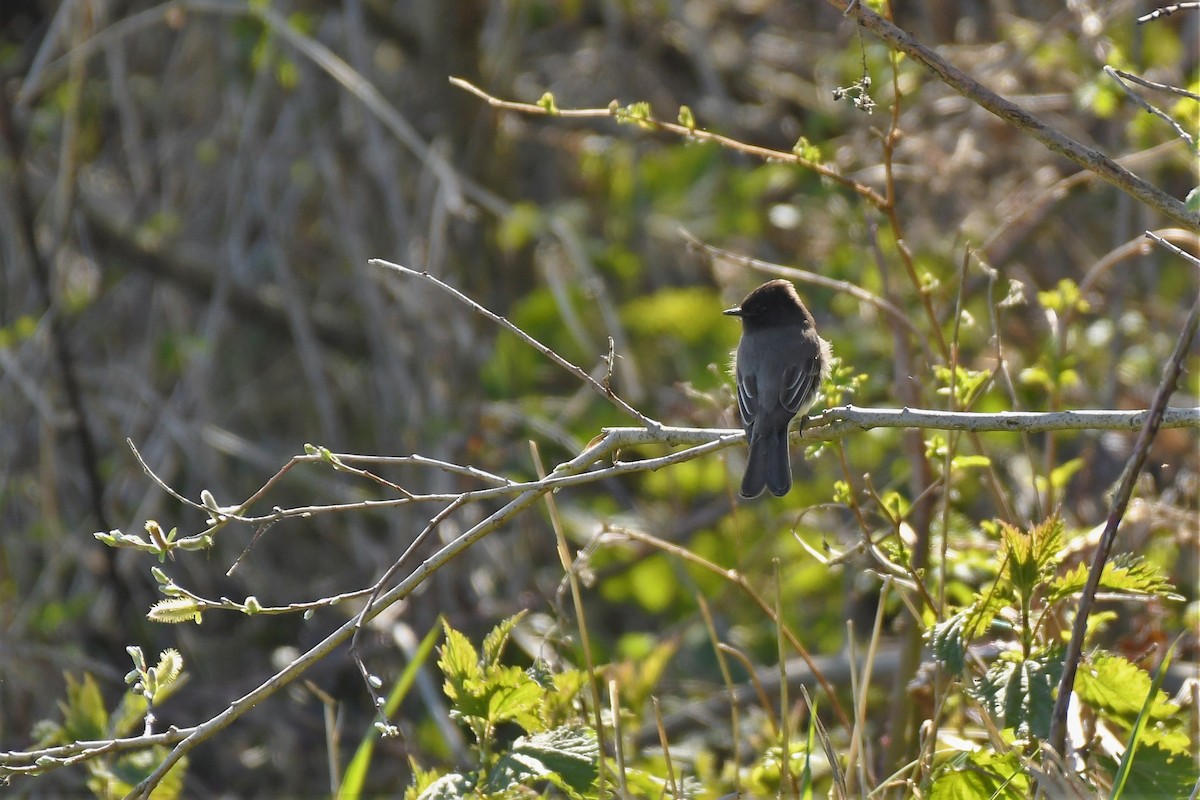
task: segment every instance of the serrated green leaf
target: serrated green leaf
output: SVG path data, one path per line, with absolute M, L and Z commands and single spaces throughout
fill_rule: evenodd
M 961 675 L 965 667 L 965 657 L 968 643 L 964 636 L 964 629 L 971 614 L 971 609 L 962 609 L 950 617 L 934 626 L 928 634 L 934 657 L 943 664 L 946 670 L 953 675 Z
M 503 791 L 518 785 L 525 785 L 540 780 L 549 780 L 575 796 L 580 796 L 593 786 L 598 775 L 599 750 L 595 736 L 590 729 L 572 726 L 555 729 L 516 740 L 511 748 L 498 762 L 489 775 L 486 788 L 490 791 Z
M 1189 754 L 1174 753 L 1152 745 L 1146 745 L 1137 748 L 1136 757 L 1130 767 L 1121 792 L 1112 796 L 1116 798 L 1185 798 L 1193 796 L 1195 786 L 1200 782 L 1200 770 L 1195 759 Z M 1112 759 L 1102 759 L 1112 765 Z
M 486 689 L 487 703 L 486 720 L 493 725 L 508 721 L 521 721 L 523 717 L 530 715 L 539 706 L 543 689 L 520 668 L 510 667 L 496 670 L 487 676 L 487 685 Z
M 1063 524 L 1059 517 L 1051 517 L 1042 523 L 1025 532 L 1005 522 L 1001 522 L 1001 536 L 1005 559 L 1004 575 L 1019 595 L 1026 598 L 1031 596 L 1038 585 L 1051 578 L 1058 564 L 1058 553 L 1061 549 Z
M 1138 715 L 1150 693 L 1152 680 L 1149 674 L 1121 656 L 1108 653 L 1099 653 L 1081 665 L 1076 677 L 1074 689 L 1080 700 L 1092 707 L 1130 722 Z M 1159 692 L 1148 712 L 1150 718 L 1160 720 L 1169 718 L 1179 711 L 1179 707 L 1169 701 L 1163 693 Z
M 483 665 L 486 666 L 498 664 L 513 628 L 524 618 L 526 612 L 522 611 L 497 624 L 486 636 L 483 643 Z
M 443 645 L 439 649 L 440 657 L 438 663 L 445 678 L 444 692 L 452 702 L 457 704 L 470 694 L 467 689 L 469 683 L 482 681 L 482 672 L 476 650 L 466 636 L 454 629 L 448 623 L 443 622 L 445 638 Z
M 954 761 L 953 765 L 936 775 L 930 789 L 929 800 L 1024 800 L 1030 796 L 1031 785 L 1028 774 L 1024 769 L 1018 753 L 1014 750 L 1002 755 L 989 750 L 978 750 Z
M 1032 735 L 1043 739 L 1048 737 L 1055 690 L 1062 672 L 1062 655 L 1060 647 L 1028 659 L 1000 659 L 993 663 L 984 677 L 977 681 L 971 693 L 987 706 L 991 713 L 1003 722 L 1003 727 L 1013 729 L 1020 736 Z
M 418 800 L 459 800 L 471 794 L 474 789 L 475 781 L 462 774 L 452 773 L 443 776 L 429 784 L 418 796 Z
M 1157 567 L 1136 553 L 1121 553 L 1106 564 L 1102 572 L 1098 588 L 1105 592 L 1141 595 L 1153 594 L 1169 600 L 1182 601 L 1183 597 L 1173 591 L 1173 586 Z M 1089 569 L 1087 565 L 1081 564 L 1050 582 L 1047 598 L 1049 602 L 1056 602 L 1082 590 L 1086 584 Z
M 538 718 L 549 726 L 560 724 L 573 717 L 575 713 L 574 702 L 579 693 L 587 684 L 587 673 L 581 670 L 566 670 L 552 675 L 551 684 L 543 694 Z
M 935 655 L 953 674 L 961 674 L 965 667 L 965 657 L 967 648 L 973 640 L 988 631 L 996 615 L 1005 603 L 992 591 L 985 595 L 976 597 L 976 602 L 960 610 L 942 622 L 936 624 L 928 635 Z

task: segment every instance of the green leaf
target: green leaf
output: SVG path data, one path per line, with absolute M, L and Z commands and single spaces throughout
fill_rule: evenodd
M 587 675 L 585 671 L 569 669 L 553 675 L 549 689 L 543 693 L 538 718 L 549 725 L 559 724 L 575 716 L 575 699 L 587 684 Z
M 1050 474 L 1050 485 L 1057 490 L 1061 490 L 1065 488 L 1071 477 L 1084 466 L 1084 460 L 1081 458 L 1075 458 L 1068 461 L 1052 470 Z
M 1048 738 L 1055 691 L 1062 671 L 1062 648 L 1055 648 L 1034 658 L 1022 659 L 1018 656 L 999 659 L 990 666 L 985 676 L 977 681 L 972 693 L 997 717 L 1002 720 L 1005 728 L 1011 728 L 1020 736 L 1032 735 L 1043 739 Z
M 505 253 L 511 255 L 535 241 L 545 227 L 545 220 L 540 209 L 536 204 L 528 202 L 517 202 L 500 219 L 496 229 L 496 239 L 498 247 Z
M 556 104 L 554 96 L 551 92 L 545 92 L 538 100 L 537 105 L 551 115 L 557 115 L 559 110 Z
M 679 110 L 678 117 L 679 124 L 691 131 L 695 129 L 696 125 L 694 115 L 691 109 L 686 105 L 681 105 Z
M 526 611 L 521 611 L 498 624 L 488 633 L 483 642 L 483 667 L 492 666 L 498 664 L 508 641 L 511 631 L 521 620 L 526 615 Z
M 85 673 L 81 682 L 69 674 L 65 675 L 67 684 L 66 690 L 67 696 L 66 702 L 59 704 L 64 716 L 64 727 L 68 736 L 74 741 L 103 739 L 107 737 L 108 715 L 98 684 L 90 673 Z
M 1054 383 L 1047 369 L 1039 364 L 1028 367 L 1022 370 L 1018 375 L 1018 380 L 1022 385 L 1036 387 L 1048 391 L 1054 389 Z
M 948 366 L 936 365 L 934 369 L 937 382 L 939 387 L 937 391 L 939 395 L 945 396 L 949 394 L 952 381 L 954 390 L 957 407 L 962 408 L 969 406 L 973 402 L 977 395 L 987 384 L 991 377 L 991 370 L 970 370 L 960 365 L 956 367 L 951 381 L 952 374 Z
M 975 469 L 985 469 L 991 466 L 991 460 L 988 456 L 982 455 L 960 455 L 952 458 L 950 467 L 954 470 Z
M 486 712 L 485 719 L 492 725 L 508 721 L 516 721 L 528 730 L 540 728 L 533 713 L 540 704 L 543 690 L 529 675 L 518 667 L 497 668 L 488 671 L 484 693 L 486 697 Z
M 580 797 L 594 785 L 598 775 L 599 750 L 594 733 L 588 728 L 572 726 L 555 729 L 517 739 L 507 753 L 501 757 L 489 774 L 485 789 L 490 792 L 506 791 L 518 785 L 529 786 L 536 781 L 549 780 L 572 797 Z
M 935 777 L 928 794 L 929 800 L 1022 800 L 1030 796 L 1031 783 L 1016 750 L 1001 755 L 989 750 L 978 750 L 956 759 L 950 767 L 942 771 Z
M 678 583 L 672 564 L 664 555 L 654 555 L 637 562 L 629 571 L 630 587 L 634 596 L 641 607 L 654 614 L 663 613 L 669 608 L 677 593 Z
M 911 505 L 906 497 L 898 491 L 887 491 L 882 496 L 882 505 L 889 513 L 894 520 L 901 520 L 906 518 L 910 511 Z
M 1157 567 L 1136 553 L 1122 553 L 1107 563 L 1102 572 L 1098 589 L 1106 592 L 1139 595 L 1155 595 L 1169 600 L 1182 601 L 1183 597 L 1173 591 L 1173 586 Z M 1048 602 L 1056 602 L 1082 590 L 1086 584 L 1089 567 L 1081 562 L 1073 569 L 1050 582 L 1047 598 Z
M 1080 700 L 1092 707 L 1130 722 L 1142 711 L 1151 692 L 1151 678 L 1148 673 L 1122 657 L 1114 654 L 1102 653 L 1094 656 L 1080 667 L 1076 677 L 1074 689 Z M 1179 707 L 1169 701 L 1163 693 L 1157 692 L 1147 712 L 1151 719 L 1164 720 L 1179 712 Z
M 1200 780 L 1200 769 L 1191 755 L 1174 752 L 1152 745 L 1144 745 L 1137 748 L 1136 757 L 1127 771 L 1121 793 L 1113 792 L 1111 798 L 1185 798 L 1194 796 L 1194 788 Z
M 1063 521 L 1055 515 L 1025 533 L 1006 522 L 1001 522 L 1001 536 L 1005 557 L 1005 576 L 1019 595 L 1026 598 L 1032 596 L 1038 584 L 1051 579 L 1059 561 L 1058 553 L 1062 547 Z
M 614 115 L 618 122 L 635 124 L 642 128 L 653 129 L 653 115 L 650 103 L 645 101 L 639 101 L 624 107 L 616 107 L 613 111 Z
M 169 752 L 166 747 L 156 746 L 143 751 L 133 753 L 120 757 L 110 769 L 93 766 L 87 784 L 96 796 L 104 800 L 120 800 L 128 795 L 136 785 L 149 776 L 162 762 Z M 189 760 L 185 757 L 174 764 L 161 781 L 150 794 L 150 800 L 174 800 L 181 794 Z
M 965 658 L 967 642 L 962 634 L 970 613 L 970 609 L 962 609 L 949 618 L 935 625 L 928 634 L 934 657 L 941 662 L 950 674 L 961 675 L 965 667 Z
M 1070 310 L 1085 314 L 1090 308 L 1089 304 L 1083 298 L 1078 286 L 1074 281 L 1065 278 L 1060 280 L 1056 288 L 1050 291 L 1037 292 L 1038 302 L 1045 308 L 1060 314 Z
M 475 694 L 473 686 L 482 681 L 483 675 L 479 662 L 477 652 L 466 636 L 452 628 L 449 624 L 443 621 L 445 641 L 439 651 L 441 656 L 438 663 L 445 677 L 444 690 L 448 698 L 456 705 Z
M 143 722 L 148 706 L 146 699 L 142 694 L 130 691 L 125 693 L 120 702 L 111 715 L 110 728 L 109 733 L 116 738 L 126 736 L 133 732 L 138 725 Z
M 1158 667 L 1129 735 L 1128 741 L 1114 780 L 1110 800 L 1119 800 L 1133 773 L 1133 766 L 1137 764 L 1139 773 L 1144 772 L 1144 768 L 1135 758 L 1140 748 L 1150 754 L 1151 770 L 1154 775 L 1171 772 L 1161 762 L 1165 760 L 1168 767 L 1173 761 L 1178 767 L 1190 762 L 1194 773 L 1200 773 L 1200 764 L 1188 750 L 1190 742 L 1186 736 L 1178 749 L 1173 751 L 1158 747 L 1155 741 L 1143 741 L 1148 738 L 1143 735 L 1148 729 L 1148 722 L 1165 707 L 1170 707 L 1173 714 L 1179 710 L 1174 704 L 1163 702 L 1161 687 L 1179 641 L 1183 637 L 1182 633 L 1169 647 Z M 1199 776 L 1186 773 L 1185 784 L 1193 783 L 1200 787 Z
M 822 160 L 822 156 L 819 146 L 812 144 L 806 137 L 801 136 L 793 146 L 792 151 L 797 156 L 806 161 L 819 164 Z
M 953 674 L 960 675 L 964 672 L 966 650 L 971 641 L 988 629 L 998 610 L 999 604 L 986 601 L 982 598 L 977 598 L 977 602 L 957 612 L 931 629 L 928 635 L 934 655 Z

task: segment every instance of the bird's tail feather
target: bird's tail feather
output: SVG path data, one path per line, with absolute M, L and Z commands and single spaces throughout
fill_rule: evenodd
M 792 484 L 791 468 L 786 429 L 782 431 L 773 432 L 752 442 L 749 448 L 748 461 L 739 493 L 744 498 L 754 498 L 761 494 L 766 487 L 776 496 L 782 496 L 788 493 Z

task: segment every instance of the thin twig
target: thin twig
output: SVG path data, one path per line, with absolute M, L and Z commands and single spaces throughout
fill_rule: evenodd
M 1186 142 L 1192 151 L 1196 151 L 1196 141 L 1177 121 L 1157 107 L 1147 101 L 1129 87 L 1121 78 L 1124 78 L 1150 88 L 1171 88 L 1161 84 L 1155 84 L 1124 71 L 1115 69 L 1107 65 L 1103 69 L 1105 73 L 1115 80 L 1125 93 L 1137 104 L 1149 113 L 1162 119 L 1175 130 L 1177 136 Z M 1175 90 L 1194 99 L 1200 98 L 1182 89 Z
M 1179 87 L 1148 80 L 1137 75 L 1106 66 L 1105 71 L 1114 73 L 1119 76 L 1144 87 L 1177 95 L 1195 100 L 1200 101 L 1200 95 Z
M 600 690 L 600 676 L 597 672 L 582 595 L 579 584 L 578 571 L 572 558 L 552 491 L 543 495 L 555 535 L 557 550 L 570 590 L 576 618 L 580 644 L 593 705 L 594 723 L 600 752 L 605 752 L 605 741 Z M 530 442 L 531 455 L 539 480 L 547 477 L 539 449 L 535 442 Z M 597 786 L 599 795 L 603 797 L 603 788 L 605 781 L 604 759 L 600 758 L 598 764 Z
M 658 119 L 650 115 L 639 115 L 634 121 L 649 128 L 700 141 L 710 141 L 728 149 L 737 151 L 769 161 L 780 161 L 805 167 L 851 190 L 877 207 L 884 202 L 883 197 L 869 186 L 856 182 L 821 163 L 808 160 L 796 153 L 748 144 L 735 139 L 698 128 Z M 611 118 L 622 119 L 629 113 L 615 101 L 606 108 L 580 109 L 562 109 L 542 105 L 502 100 L 461 78 L 451 76 L 450 83 L 471 93 L 484 100 L 492 107 L 533 115 L 584 118 Z
M 1123 518 L 1137 479 L 1148 456 L 1150 447 L 1161 425 L 1167 402 L 1174 391 L 1182 370 L 1183 360 L 1200 326 L 1200 297 L 1193 305 L 1171 355 L 1166 364 L 1154 399 L 1127 463 L 1093 558 L 1087 582 L 1083 588 L 1064 662 L 1053 714 L 1049 739 L 1051 746 L 1061 755 L 1065 756 L 1067 716 L 1090 614 L 1103 570 L 1115 541 L 1119 524 Z M 1199 267 L 1200 259 L 1185 253 L 1147 231 L 1147 236 L 1175 250 Z
M 351 639 L 349 651 L 352 659 L 358 669 L 375 708 L 385 726 L 392 725 L 386 714 L 386 700 L 377 690 L 376 679 L 368 670 L 360 654 L 359 643 L 362 630 L 367 620 L 374 616 L 375 605 L 382 590 L 407 562 L 431 534 L 456 510 L 466 504 L 465 495 L 460 495 L 433 517 L 396 560 L 389 567 L 371 588 L 367 600 L 362 609 L 356 616 L 356 625 Z
M 380 259 L 370 259 L 369 264 L 397 271 L 402 274 L 421 278 L 434 284 L 474 310 L 513 334 L 585 383 L 591 386 L 603 397 L 607 399 L 628 415 L 633 417 L 650 429 L 662 427 L 659 423 L 647 417 L 628 404 L 615 393 L 578 366 L 568 361 L 552 349 L 533 337 L 505 318 L 489 310 L 458 290 L 426 272 L 422 272 Z
M 930 71 L 941 81 L 971 101 L 1013 126 L 1028 133 L 1052 151 L 1058 153 L 1193 231 L 1200 231 L 1200 214 L 1189 210 L 1183 202 L 1123 168 L 1105 154 L 1084 145 L 1045 123 L 1026 110 L 982 85 L 931 48 L 860 3 L 849 12 L 861 24 L 881 39 Z M 843 0 L 830 0 L 830 4 L 840 11 L 846 11 L 849 5 Z
M 849 295 L 881 311 L 897 323 L 910 331 L 916 340 L 925 346 L 928 359 L 933 362 L 932 352 L 928 348 L 927 338 L 913 323 L 908 315 L 886 299 L 874 294 L 851 282 L 830 278 L 821 274 L 797 268 L 762 260 L 727 250 L 704 242 L 685 229 L 680 228 L 680 234 L 689 244 L 706 252 L 710 257 L 723 259 L 754 268 L 770 274 L 829 289 Z
M 127 794 L 125 800 L 148 798 L 170 769 L 197 746 L 226 728 L 248 711 L 296 679 L 314 664 L 326 657 L 353 635 L 361 622 L 356 618 L 348 621 L 252 691 L 231 703 L 225 710 L 203 723 L 190 729 L 188 735 L 176 745 L 152 773 Z M 523 493 L 438 550 L 395 586 L 382 595 L 366 614 L 364 621 L 368 621 L 396 602 L 408 596 L 431 576 L 471 546 L 500 527 L 540 499 L 548 488 L 538 488 Z M 603 440 L 573 459 L 558 466 L 554 473 L 571 474 L 588 469 L 597 458 L 610 451 L 607 440 Z
M 272 509 L 270 513 L 250 517 L 243 511 L 262 498 L 284 473 L 299 463 L 325 460 L 318 457 L 296 456 L 249 499 L 236 506 L 221 506 L 214 524 L 197 534 L 176 540 L 176 544 L 190 543 L 234 521 L 257 526 L 293 518 L 308 518 L 316 515 L 393 508 L 428 502 L 447 503 L 461 497 L 470 502 L 503 498 L 533 490 L 566 488 L 633 473 L 661 469 L 722 450 L 744 440 L 744 431 L 735 429 L 664 426 L 654 429 L 642 427 L 615 427 L 602 429 L 613 452 L 639 445 L 686 446 L 690 448 L 657 457 L 628 461 L 616 461 L 610 466 L 581 473 L 553 473 L 543 481 L 506 482 L 501 485 L 466 492 L 417 494 L 406 497 Z M 1035 432 L 1081 430 L 1136 431 L 1144 424 L 1148 410 L 1080 410 L 1045 413 L 1031 412 L 976 413 L 918 409 L 868 409 L 847 406 L 830 409 L 807 419 L 802 432 L 791 431 L 792 441 L 809 442 L 835 440 L 852 432 L 884 428 L 903 428 L 984 432 Z M 1161 428 L 1200 429 L 1200 406 L 1165 409 Z M 213 513 L 211 509 L 181 496 L 148 470 L 148 474 L 167 492 L 193 508 Z M 377 460 L 384 457 L 341 455 L 337 458 Z
M 1183 2 L 1166 6 L 1153 11 L 1136 19 L 1137 24 L 1142 24 L 1159 19 L 1161 17 L 1165 17 L 1182 10 L 1196 10 L 1200 9 L 1200 2 Z

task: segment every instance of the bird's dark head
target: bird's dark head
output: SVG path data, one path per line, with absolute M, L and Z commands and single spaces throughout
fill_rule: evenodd
M 804 305 L 791 282 L 783 279 L 775 279 L 762 284 L 747 295 L 740 305 L 723 311 L 723 315 L 738 316 L 747 327 L 778 324 L 814 326 L 813 319 Z

